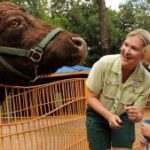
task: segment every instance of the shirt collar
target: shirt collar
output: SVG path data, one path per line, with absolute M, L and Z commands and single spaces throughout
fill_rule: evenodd
M 114 65 L 113 63 L 111 70 L 116 73 L 119 74 L 121 74 L 121 58 L 120 54 L 116 57 L 116 61 L 114 61 Z
M 133 78 L 134 81 L 138 81 L 142 82 L 143 80 L 143 70 L 144 68 L 140 62 L 140 65 L 139 63 L 132 74 Z
M 138 64 L 134 71 L 129 78 L 130 84 L 131 82 L 136 84 L 137 84 L 137 85 L 142 82 L 143 78 L 143 74 L 142 73 L 144 68 L 143 67 L 141 63 L 139 64 Z M 115 60 L 112 66 L 111 70 L 119 75 L 121 75 L 121 55 L 119 54 L 116 58 L 116 62 Z

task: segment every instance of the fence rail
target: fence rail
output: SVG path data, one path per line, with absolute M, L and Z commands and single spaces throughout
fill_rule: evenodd
M 0 87 L 3 91 L 4 95 L 0 107 L 0 150 L 87 150 L 88 146 L 86 137 L 85 124 L 85 110 L 86 106 L 85 93 L 85 78 L 75 78 L 74 79 L 62 80 L 57 82 L 44 84 L 36 86 L 32 86 L 28 87 L 24 86 L 16 86 L 0 85 Z

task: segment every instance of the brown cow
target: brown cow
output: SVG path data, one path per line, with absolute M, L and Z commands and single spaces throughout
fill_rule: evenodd
M 85 58 L 87 51 L 87 46 L 85 41 L 81 37 L 77 35 L 63 30 L 59 28 L 57 28 L 31 16 L 24 8 L 21 8 L 10 2 L 1 2 L 0 5 L 0 83 L 17 83 L 28 81 L 32 81 L 39 75 L 55 72 L 54 71 L 58 68 L 64 65 L 73 65 L 78 64 Z

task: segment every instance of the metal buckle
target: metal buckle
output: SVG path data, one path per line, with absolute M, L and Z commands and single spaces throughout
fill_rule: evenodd
M 37 51 L 36 52 L 36 47 L 35 49 L 31 49 L 31 54 L 30 58 L 33 62 L 37 63 L 41 60 L 42 56 L 42 53 L 41 53 Z

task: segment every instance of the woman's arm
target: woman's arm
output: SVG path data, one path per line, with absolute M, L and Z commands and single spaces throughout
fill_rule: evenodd
M 105 118 L 108 122 L 111 128 L 120 128 L 122 123 L 122 120 L 117 115 L 113 114 L 106 109 L 101 103 L 97 95 L 89 89 L 86 90 L 88 90 L 87 95 L 87 102 L 90 107 Z

